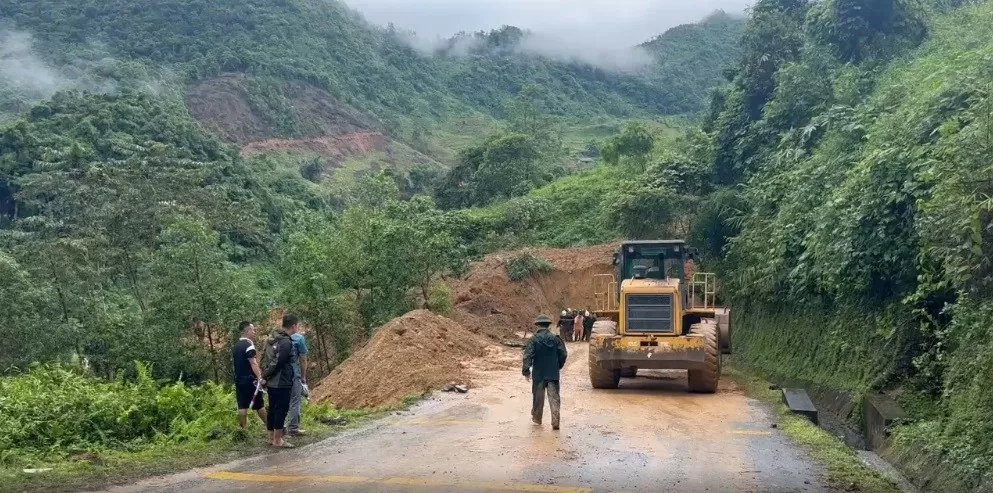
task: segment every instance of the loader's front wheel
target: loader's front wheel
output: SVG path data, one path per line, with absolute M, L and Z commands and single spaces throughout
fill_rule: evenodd
M 591 354 L 589 361 L 589 371 L 591 384 L 594 389 L 617 389 L 620 379 L 620 371 L 602 367 Z
M 629 367 L 620 370 L 620 378 L 633 378 L 637 376 L 637 367 Z
M 690 329 L 690 334 L 702 335 L 705 342 L 705 369 L 695 370 L 689 370 L 688 375 L 689 391 L 699 393 L 716 393 L 721 372 L 721 366 L 719 340 L 719 330 L 716 324 L 694 324 Z

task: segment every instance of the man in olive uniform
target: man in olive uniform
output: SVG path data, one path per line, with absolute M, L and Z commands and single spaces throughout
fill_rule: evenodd
M 546 392 L 549 400 L 552 419 L 552 430 L 558 430 L 560 423 L 560 371 L 563 367 L 567 358 L 567 351 L 563 340 L 550 332 L 551 318 L 541 314 L 534 323 L 538 328 L 536 333 L 530 340 L 525 348 L 523 360 L 523 376 L 532 383 L 533 404 L 532 411 L 532 419 L 535 424 L 540 425 L 542 420 Z

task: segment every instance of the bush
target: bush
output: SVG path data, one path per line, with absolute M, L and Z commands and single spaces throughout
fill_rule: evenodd
M 553 265 L 546 260 L 529 252 L 524 252 L 504 262 L 510 279 L 516 282 L 533 276 L 538 273 L 545 273 L 550 272 L 554 269 Z
M 34 459 L 47 461 L 63 459 L 72 454 L 110 449 L 131 449 L 143 443 L 162 440 L 166 441 L 209 440 L 234 433 L 236 425 L 231 412 L 235 409 L 233 394 L 225 387 L 212 383 L 202 386 L 187 386 L 182 381 L 162 386 L 151 379 L 147 366 L 138 364 L 138 379 L 133 382 L 118 381 L 107 382 L 68 368 L 38 366 L 23 374 L 0 379 L 0 451 L 0 465 L 9 466 Z
M 453 310 L 453 299 L 451 290 L 447 284 L 443 282 L 435 282 L 430 286 L 428 303 L 426 308 L 435 313 L 445 316 L 451 315 Z

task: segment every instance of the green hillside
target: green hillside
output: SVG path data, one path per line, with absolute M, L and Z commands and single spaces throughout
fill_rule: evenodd
M 725 82 L 724 72 L 733 65 L 740 53 L 739 43 L 745 24 L 745 17 L 730 15 L 724 12 L 716 12 L 698 23 L 677 26 L 640 46 L 656 57 L 656 65 L 651 67 L 647 76 L 654 85 L 669 88 L 695 107 L 705 105 L 711 89 Z
M 2 0 L 0 9 L 9 28 L 30 33 L 41 59 L 56 67 L 70 67 L 77 78 L 101 76 L 119 83 L 165 69 L 180 82 L 209 79 L 228 72 L 310 83 L 326 91 L 339 102 L 356 108 L 394 133 L 458 115 L 479 111 L 500 117 L 504 101 L 528 83 L 541 84 L 550 90 L 549 108 L 557 114 L 577 116 L 685 113 L 699 109 L 699 98 L 686 98 L 677 89 L 656 85 L 637 77 L 616 74 L 585 65 L 558 62 L 498 49 L 516 41 L 506 28 L 485 36 L 487 45 L 494 49 L 473 57 L 425 57 L 407 45 L 397 32 L 373 26 L 340 2 L 319 0 L 249 1 L 166 0 L 162 1 L 43 0 L 29 3 Z M 13 107 L 9 101 L 0 107 Z

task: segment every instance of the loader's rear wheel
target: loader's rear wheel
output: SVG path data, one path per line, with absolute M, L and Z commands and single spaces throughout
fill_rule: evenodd
M 591 353 L 589 361 L 589 371 L 591 384 L 594 389 L 614 389 L 618 387 L 620 378 L 620 371 L 607 368 L 604 368 L 596 362 L 594 357 Z
M 699 370 L 689 370 L 688 375 L 689 391 L 699 393 L 713 393 L 717 392 L 721 369 L 721 365 L 719 341 L 719 330 L 716 324 L 694 324 L 690 329 L 690 334 L 702 335 L 705 342 L 705 360 L 706 368 Z
M 633 378 L 637 376 L 637 367 L 630 367 L 619 370 L 620 378 Z

